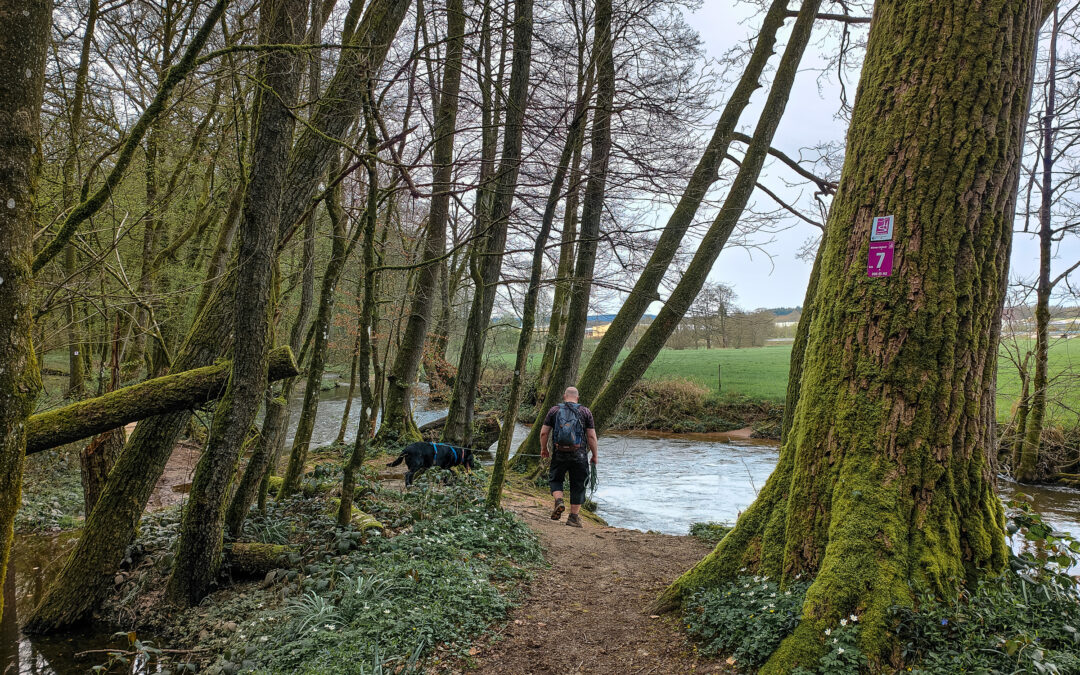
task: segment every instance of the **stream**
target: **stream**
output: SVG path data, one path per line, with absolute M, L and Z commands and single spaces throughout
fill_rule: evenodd
M 724 434 L 687 434 L 637 433 L 608 435 L 601 438 L 596 500 L 599 514 L 612 526 L 674 534 L 686 534 L 691 523 L 705 521 L 732 522 L 754 499 L 776 464 L 779 450 L 774 442 L 730 438 Z M 18 619 L 29 613 L 77 537 L 77 532 L 53 535 L 29 534 L 16 535 L 12 554 L 13 562 L 3 588 L 5 609 L 0 626 L 0 675 L 21 675 L 81 672 L 87 661 L 74 661 L 76 651 L 122 645 L 110 641 L 110 633 L 91 633 L 29 639 L 18 632 Z M 1052 526 L 1080 538 L 1080 491 L 1048 486 L 1024 486 L 1021 490 L 1034 498 L 1035 506 Z M 347 396 L 345 387 L 323 391 L 312 438 L 313 448 L 336 440 Z M 425 396 L 419 396 L 414 414 L 419 426 L 445 415 L 445 409 L 430 407 Z M 1003 479 L 998 483 L 1002 498 L 1010 498 L 1020 488 Z M 528 432 L 527 426 L 515 426 L 515 446 Z M 353 435 L 358 410 L 353 407 L 347 439 Z M 293 425 L 299 416 L 300 399 L 291 402 Z M 149 673 L 144 664 L 135 664 L 130 673 Z

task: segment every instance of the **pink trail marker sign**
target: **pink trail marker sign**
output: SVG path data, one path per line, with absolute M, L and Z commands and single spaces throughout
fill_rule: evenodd
M 867 273 L 870 278 L 888 277 L 892 275 L 893 268 L 894 248 L 894 241 L 883 241 L 869 243 L 869 250 L 867 268 Z

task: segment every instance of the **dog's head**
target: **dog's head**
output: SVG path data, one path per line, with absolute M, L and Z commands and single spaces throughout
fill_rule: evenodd
M 477 465 L 473 449 L 463 449 L 463 460 L 462 464 L 467 467 L 471 469 L 476 469 Z

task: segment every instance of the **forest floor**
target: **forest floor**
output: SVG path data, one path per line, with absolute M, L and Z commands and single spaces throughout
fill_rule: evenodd
M 550 566 L 531 581 L 526 601 L 513 611 L 507 624 L 474 645 L 474 662 L 456 671 L 489 675 L 512 673 L 523 675 L 654 675 L 732 672 L 723 662 L 697 656 L 678 625 L 678 615 L 649 615 L 645 609 L 667 584 L 711 551 L 710 546 L 690 536 L 673 536 L 616 528 L 585 519 L 583 529 L 567 527 L 565 514 L 559 522 L 550 520 L 551 503 L 536 496 L 515 490 L 506 495 L 503 505 L 520 516 L 538 535 Z

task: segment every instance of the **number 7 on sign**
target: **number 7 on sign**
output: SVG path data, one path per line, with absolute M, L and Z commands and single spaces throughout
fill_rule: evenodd
M 868 277 L 873 278 L 884 277 L 888 277 L 892 275 L 893 262 L 894 242 L 890 241 L 872 242 L 869 245 L 867 271 Z

